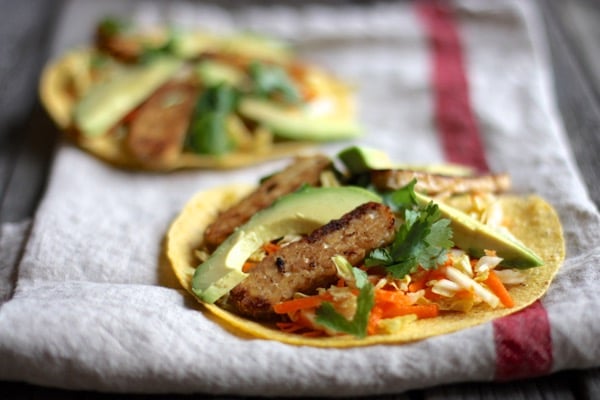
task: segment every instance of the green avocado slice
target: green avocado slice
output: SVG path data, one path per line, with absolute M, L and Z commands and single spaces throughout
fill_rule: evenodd
M 337 156 L 351 174 L 360 174 L 374 170 L 391 169 L 399 169 L 419 171 L 435 174 L 439 174 L 451 176 L 468 176 L 473 174 L 473 169 L 462 165 L 445 163 L 421 165 L 409 164 L 402 164 L 394 163 L 384 151 L 367 146 L 353 145 L 340 151 Z
M 228 64 L 214 60 L 205 60 L 198 64 L 195 70 L 202 83 L 206 86 L 216 86 L 223 83 L 228 84 L 237 88 L 241 86 L 245 78 L 244 72 L 242 70 Z
M 182 61 L 169 57 L 160 57 L 148 64 L 130 67 L 118 73 L 110 79 L 93 86 L 83 99 L 75 106 L 73 116 L 75 124 L 84 135 L 91 137 L 99 136 L 105 133 L 169 79 L 181 67 Z
M 448 218 L 451 222 L 451 227 L 453 231 L 453 241 L 457 247 L 468 252 L 471 256 L 480 257 L 484 255 L 486 250 L 495 250 L 497 255 L 503 259 L 501 265 L 514 268 L 525 269 L 540 266 L 544 264 L 543 260 L 534 252 L 517 239 L 510 235 L 482 223 L 463 212 L 457 209 L 442 203 L 436 202 L 428 196 L 415 192 L 417 200 L 421 205 L 426 205 L 433 201 L 437 204 L 443 217 Z
M 393 164 L 387 153 L 381 150 L 369 147 L 361 146 L 351 146 L 340 151 L 337 156 L 344 164 L 350 173 L 357 174 L 379 169 L 388 169 L 393 167 Z
M 281 107 L 276 105 L 271 102 L 252 98 L 247 98 L 240 101 L 239 108 L 240 114 L 247 118 L 258 122 L 271 129 L 276 136 L 287 139 L 295 140 L 318 141 L 333 141 L 353 138 L 362 134 L 362 129 L 357 122 L 347 119 L 316 117 L 312 117 L 301 112 L 292 113 Z
M 282 237 L 288 234 L 307 234 L 334 219 L 338 218 L 362 204 L 373 201 L 381 202 L 381 198 L 373 192 L 358 187 L 347 186 L 343 187 L 324 187 L 320 188 L 308 187 L 282 197 L 269 207 L 258 212 L 246 223 L 240 227 L 221 244 L 207 260 L 196 268 L 192 281 L 192 291 L 202 300 L 207 303 L 213 303 L 247 277 L 242 268 L 247 258 L 265 243 Z

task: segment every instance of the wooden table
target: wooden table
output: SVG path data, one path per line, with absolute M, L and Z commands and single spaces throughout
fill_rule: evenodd
M 37 98 L 37 84 L 40 71 L 50 51 L 49 42 L 67 2 L 36 0 L 0 0 L 0 223 L 17 222 L 31 218 L 43 193 L 58 133 L 42 109 Z M 600 44 L 597 39 L 600 35 L 600 3 L 589 0 L 571 0 L 559 2 L 548 0 L 538 0 L 542 6 L 554 70 L 554 82 L 560 110 L 579 167 L 595 205 L 600 205 L 600 158 L 597 154 L 600 148 Z M 443 386 L 380 397 L 384 399 L 542 399 L 600 399 L 600 367 L 589 370 L 562 371 L 546 377 L 506 383 L 467 383 Z M 12 392 L 12 398 L 25 399 L 56 397 L 65 399 L 144 398 L 186 398 L 203 396 L 131 396 L 86 392 L 74 392 L 36 386 L 19 382 L 0 382 L 2 397 Z M 228 396 L 205 396 L 216 399 L 235 398 Z

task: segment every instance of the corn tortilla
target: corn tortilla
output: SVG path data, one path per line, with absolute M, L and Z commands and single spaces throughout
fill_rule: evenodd
M 516 305 L 512 309 L 500 308 L 492 310 L 485 307 L 475 307 L 467 314 L 456 312 L 444 313 L 437 317 L 417 320 L 404 326 L 399 332 L 392 334 L 380 334 L 360 339 L 345 335 L 341 336 L 312 338 L 282 332 L 272 325 L 255 322 L 241 317 L 212 304 L 201 303 L 208 312 L 213 314 L 226 328 L 242 337 L 254 337 L 274 340 L 294 345 L 302 345 L 322 347 L 351 347 L 381 344 L 398 344 L 410 342 L 467 328 L 519 311 L 539 299 L 547 290 L 565 257 L 565 247 L 562 229 L 558 215 L 551 205 L 539 196 L 520 197 L 516 196 L 502 196 L 500 200 L 506 216 L 510 217 L 509 227 L 512 233 L 539 255 L 544 261 L 544 266 L 523 270 L 527 277 L 526 283 L 508 289 Z M 232 205 L 253 189 L 252 185 L 229 185 L 201 192 L 195 195 L 186 205 L 173 222 L 168 231 L 166 241 L 166 252 L 174 272 L 182 286 L 195 297 L 191 290 L 191 280 L 198 263 L 194 255 L 194 250 L 202 247 L 203 231 L 214 219 L 219 211 Z

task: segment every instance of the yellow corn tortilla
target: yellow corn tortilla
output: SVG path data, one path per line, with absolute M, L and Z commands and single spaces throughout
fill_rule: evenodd
M 519 311 L 539 299 L 547 290 L 565 257 L 565 246 L 561 223 L 554 208 L 539 196 L 520 197 L 514 196 L 504 196 L 500 198 L 505 215 L 510 219 L 509 228 L 513 234 L 539 255 L 545 261 L 543 266 L 523 270 L 528 279 L 525 284 L 512 287 L 508 289 L 516 305 L 511 309 L 501 308 L 491 310 L 484 307 L 475 307 L 468 313 L 445 313 L 436 318 L 420 319 L 406 325 L 398 333 L 374 335 L 361 339 L 346 335 L 342 336 L 312 338 L 282 332 L 272 325 L 252 321 L 229 312 L 216 305 L 203 303 L 204 308 L 233 333 L 243 337 L 254 337 L 274 340 L 290 344 L 323 347 L 352 347 L 379 344 L 400 344 L 424 339 L 428 337 L 449 333 L 477 325 Z M 194 297 L 191 287 L 191 280 L 198 263 L 193 251 L 202 247 L 204 229 L 216 218 L 219 210 L 228 208 L 251 191 L 254 186 L 246 185 L 229 185 L 201 192 L 197 194 L 188 202 L 169 228 L 166 240 L 166 253 L 174 272 L 182 286 Z

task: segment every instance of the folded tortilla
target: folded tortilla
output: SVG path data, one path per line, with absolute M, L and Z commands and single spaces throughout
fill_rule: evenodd
M 415 341 L 472 327 L 516 312 L 528 306 L 542 297 L 547 290 L 565 258 L 565 246 L 562 228 L 558 215 L 551 205 L 539 196 L 518 197 L 505 195 L 499 198 L 505 215 L 510 219 L 510 231 L 544 260 L 543 266 L 522 270 L 526 277 L 526 283 L 510 287 L 509 291 L 515 303 L 515 307 L 493 309 L 477 306 L 467 313 L 457 312 L 445 312 L 434 318 L 420 319 L 407 324 L 400 330 L 392 334 L 378 334 L 361 339 L 346 335 L 313 338 L 300 335 L 282 332 L 274 325 L 252 321 L 225 310 L 214 304 L 201 303 L 206 311 L 220 324 L 241 337 L 250 337 L 274 340 L 290 344 L 323 347 L 350 347 L 380 344 L 399 344 Z M 182 287 L 195 297 L 191 289 L 191 281 L 195 270 L 199 263 L 195 255 L 195 250 L 203 247 L 203 233 L 206 228 L 217 216 L 220 210 L 226 209 L 241 199 L 254 188 L 249 185 L 228 185 L 201 192 L 197 194 L 188 202 L 169 228 L 166 239 L 166 252 L 172 268 Z

